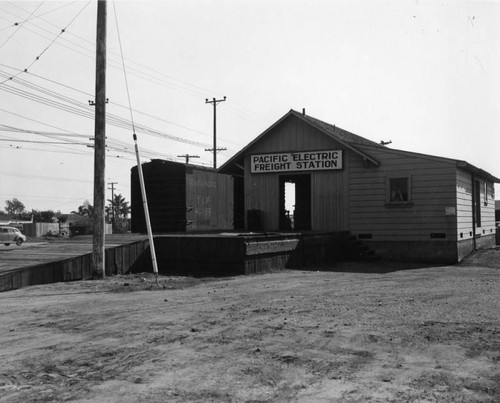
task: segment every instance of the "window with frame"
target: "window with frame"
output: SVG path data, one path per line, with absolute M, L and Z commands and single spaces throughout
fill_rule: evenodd
M 395 177 L 387 179 L 387 203 L 390 205 L 406 205 L 411 204 L 411 177 Z

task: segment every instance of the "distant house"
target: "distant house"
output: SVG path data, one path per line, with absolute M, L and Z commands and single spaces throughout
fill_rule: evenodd
M 464 161 L 392 149 L 371 141 L 330 124 L 298 112 L 291 110 L 223 165 L 218 172 L 234 176 L 234 217 L 243 216 L 245 229 L 263 231 L 299 231 L 346 232 L 367 245 L 381 257 L 437 262 L 457 262 L 477 248 L 487 248 L 495 246 L 495 218 L 494 183 L 500 182 L 497 177 Z
M 30 220 L 20 220 L 15 217 L 11 215 L 1 215 L 0 218 L 0 225 L 13 226 L 13 225 L 18 226 L 22 226 L 22 224 L 28 224 L 33 223 L 33 217 L 32 215 Z
M 93 224 L 93 220 L 87 216 L 83 216 L 78 214 L 71 213 L 69 214 L 62 214 L 59 216 L 62 221 L 64 221 L 65 227 L 69 230 L 71 235 L 73 236 L 77 235 L 81 235 L 92 234 Z

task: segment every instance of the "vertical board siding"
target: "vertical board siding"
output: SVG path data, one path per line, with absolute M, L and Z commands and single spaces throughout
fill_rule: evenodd
M 210 230 L 223 230 L 232 229 L 234 212 L 233 205 L 233 178 L 229 175 L 219 174 L 213 170 L 169 161 L 154 160 L 142 165 L 152 228 L 154 233 Z M 132 232 L 146 232 L 146 226 L 137 167 L 133 167 L 131 173 Z
M 217 174 L 218 188 L 217 199 L 218 197 L 218 220 L 217 229 L 234 229 L 234 178 L 229 175 Z
M 461 169 L 458 169 L 456 174 L 457 178 L 457 186 L 456 190 L 457 194 L 457 236 L 459 240 L 463 240 L 472 239 L 473 235 L 473 220 L 472 216 L 473 212 L 472 207 L 472 182 L 471 173 L 465 171 Z
M 245 156 L 245 211 L 252 210 L 260 210 L 263 230 L 274 231 L 279 229 L 279 173 L 255 174 L 250 173 L 250 154 L 316 150 L 343 149 L 344 169 L 336 171 L 311 171 L 306 173 L 311 174 L 311 198 L 312 230 L 319 231 L 348 230 L 348 193 L 347 188 L 349 151 L 317 129 L 297 118 L 293 117 L 284 121 L 248 150 Z
M 471 173 L 459 168 L 457 171 L 457 231 L 460 240 L 464 240 L 472 238 L 473 234 L 472 203 L 472 178 Z M 493 183 L 486 181 L 488 186 L 488 194 L 486 198 L 484 187 L 485 180 L 475 176 L 475 180 L 479 182 L 480 186 L 481 227 L 476 224 L 475 233 L 478 235 L 491 235 L 495 233 L 495 206 L 493 194 Z
M 214 174 L 206 171 L 200 171 L 192 169 L 188 169 L 186 176 L 186 216 L 187 220 L 186 231 L 196 231 L 202 229 L 210 229 L 214 225 L 212 217 L 217 215 L 217 181 Z
M 231 229 L 233 220 L 233 180 L 231 176 L 221 174 L 211 171 L 193 168 L 187 171 L 186 178 L 186 197 L 187 213 L 186 211 L 187 223 L 186 230 L 188 231 Z
M 356 155 L 352 155 L 351 164 L 349 190 L 350 196 L 350 228 L 352 233 L 357 234 L 363 233 L 371 234 L 374 241 L 386 241 L 393 240 L 406 241 L 431 240 L 431 233 L 446 233 L 446 238 L 436 238 L 435 242 L 456 240 L 456 215 L 446 215 L 446 207 L 456 208 L 455 175 L 455 164 L 450 161 L 421 157 L 417 155 L 404 154 L 388 149 L 358 147 L 380 162 L 380 166 L 366 165 L 362 158 Z M 388 189 L 387 182 L 390 177 L 409 177 L 411 184 L 411 206 L 392 206 L 387 204 Z

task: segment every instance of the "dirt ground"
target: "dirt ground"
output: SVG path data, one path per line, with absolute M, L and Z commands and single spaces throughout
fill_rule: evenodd
M 328 271 L 287 271 L 251 276 L 211 279 L 159 277 L 159 287 L 151 274 L 119 276 L 97 281 L 83 281 L 30 287 L 0 294 L 0 402 L 76 401 L 81 402 L 172 402 L 197 401 L 236 402 L 293 401 L 389 402 L 499 402 L 500 396 L 500 249 L 477 253 L 456 266 L 430 267 L 393 263 L 342 263 Z

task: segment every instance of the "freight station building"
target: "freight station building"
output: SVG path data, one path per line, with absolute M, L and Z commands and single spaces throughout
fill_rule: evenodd
M 495 243 L 495 205 L 494 184 L 500 180 L 487 172 L 464 161 L 392 149 L 302 113 L 291 110 L 259 136 L 219 168 L 218 174 L 233 176 L 234 227 L 252 231 L 273 232 L 291 231 L 302 232 L 346 232 L 367 245 L 380 257 L 449 263 L 459 261 L 475 249 L 493 247 Z

